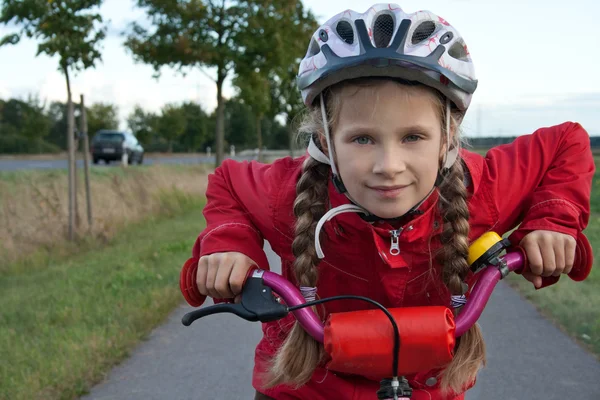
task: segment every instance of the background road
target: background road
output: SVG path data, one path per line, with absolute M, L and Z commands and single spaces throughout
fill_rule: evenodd
M 68 163 L 66 159 L 55 160 L 49 159 L 15 159 L 9 158 L 7 159 L 0 159 L 0 171 L 12 171 L 26 169 L 67 169 Z M 165 164 L 186 164 L 215 163 L 215 157 L 200 156 L 194 157 L 177 155 L 169 156 L 153 157 L 149 155 L 144 157 L 144 164 L 149 165 L 160 163 Z M 121 165 L 114 161 L 109 164 L 100 163 L 96 165 L 90 164 L 94 167 L 108 167 Z M 236 156 L 235 159 L 239 160 L 250 159 L 254 159 L 254 156 Z M 77 166 L 83 170 L 83 160 L 77 160 Z

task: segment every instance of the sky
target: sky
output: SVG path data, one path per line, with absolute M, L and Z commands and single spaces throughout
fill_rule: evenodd
M 408 13 L 429 10 L 444 18 L 458 30 L 464 38 L 474 62 L 479 84 L 463 125 L 466 136 L 514 136 L 530 133 L 538 128 L 569 121 L 580 122 L 591 135 L 600 135 L 600 32 L 597 28 L 600 15 L 600 1 L 594 0 L 435 0 L 427 1 L 408 0 L 396 2 Z M 162 68 L 160 79 L 154 79 L 152 67 L 135 62 L 123 45 L 125 39 L 122 34 L 131 22 L 144 20 L 144 11 L 135 8 L 133 0 L 105 0 L 100 12 L 109 23 L 108 35 L 103 44 L 103 61 L 94 68 L 81 72 L 72 78 L 72 89 L 75 100 L 83 93 L 87 103 L 108 102 L 118 105 L 122 129 L 128 115 L 136 104 L 157 113 L 164 104 L 197 101 L 209 112 L 216 107 L 216 86 L 206 75 L 215 75 L 213 70 L 189 70 L 185 76 L 169 68 Z M 57 71 L 58 59 L 42 55 L 36 57 L 37 42 L 24 38 L 18 45 L 0 47 L 0 98 L 26 98 L 30 93 L 48 101 L 66 101 L 66 85 L 64 77 Z M 357 0 L 304 0 L 304 4 L 311 9 L 321 24 L 337 13 L 349 8 L 364 13 L 374 2 Z M 1 26 L 0 37 L 15 31 L 14 27 Z M 234 94 L 231 84 L 226 83 L 224 95 L 228 97 Z

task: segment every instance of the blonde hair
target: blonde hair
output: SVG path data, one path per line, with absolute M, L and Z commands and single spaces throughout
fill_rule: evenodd
M 444 223 L 438 260 L 442 266 L 442 280 L 453 296 L 463 294 L 463 282 L 469 270 L 467 261 L 469 225 L 469 213 L 466 200 L 467 192 L 464 183 L 464 172 L 460 157 L 450 169 L 438 188 L 440 194 L 439 207 Z M 319 261 L 314 247 L 314 236 L 317 223 L 327 210 L 329 166 L 308 157 L 304 163 L 302 173 L 296 188 L 297 195 L 294 205 L 294 213 L 296 217 L 295 234 L 292 249 L 295 257 L 294 270 L 299 285 L 312 287 L 317 286 Z M 323 356 L 323 347 L 296 322 L 272 362 L 266 387 L 271 387 L 282 384 L 298 387 L 308 382 Z M 481 331 L 477 324 L 458 339 L 453 360 L 443 369 L 440 384 L 442 391 L 460 393 L 475 378 L 480 367 L 485 364 L 485 348 Z M 339 84 L 329 89 L 326 98 L 329 125 L 332 132 L 339 115 L 342 99 L 340 93 L 345 87 L 374 86 L 383 80 L 361 79 Z M 323 121 L 319 107 L 312 107 L 304 118 L 299 128 L 299 135 L 311 135 L 316 139 L 323 134 Z M 445 101 L 438 92 L 421 85 L 411 87 L 412 89 L 429 91 L 438 95 L 433 97 L 438 109 L 442 128 L 442 141 L 444 142 L 446 126 L 446 112 Z M 451 114 L 451 128 L 455 133 L 452 138 L 452 146 L 459 146 L 460 140 L 458 130 L 462 114 L 454 110 Z M 314 140 L 318 146 L 320 140 Z

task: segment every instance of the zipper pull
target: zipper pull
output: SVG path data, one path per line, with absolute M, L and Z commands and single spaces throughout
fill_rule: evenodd
M 392 255 L 396 255 L 400 254 L 399 241 L 399 235 L 401 231 L 402 230 L 394 230 L 390 231 L 391 235 L 392 235 L 391 239 L 391 243 L 390 252 Z

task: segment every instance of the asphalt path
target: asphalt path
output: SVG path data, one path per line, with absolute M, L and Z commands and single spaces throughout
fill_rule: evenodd
M 245 321 L 231 314 L 217 314 L 195 322 L 188 328 L 181 324 L 182 316 L 193 309 L 183 302 L 168 318 L 163 325 L 154 330 L 133 352 L 131 357 L 113 369 L 103 382 L 94 387 L 90 394 L 82 398 L 88 400 L 127 399 L 132 400 L 186 399 L 205 400 L 213 399 L 226 400 L 253 399 L 251 376 L 254 348 L 261 336 L 260 324 Z M 600 362 L 538 313 L 534 307 L 505 283 L 500 282 L 493 294 L 480 320 L 488 350 L 488 365 L 479 373 L 476 387 L 467 393 L 467 400 L 567 400 L 600 400 Z M 280 272 L 279 260 L 266 243 L 265 248 L 273 271 Z
M 67 169 L 69 162 L 65 159 L 49 159 L 7 158 L 5 159 L 0 159 L 0 171 L 11 171 L 27 169 Z M 152 157 L 147 155 L 144 159 L 143 163 L 148 165 L 157 164 L 186 164 L 215 163 L 215 156 L 197 156 L 195 157 L 174 155 L 170 156 Z M 119 162 L 114 161 L 107 164 L 103 162 L 92 166 L 95 168 L 101 168 L 119 166 Z M 236 156 L 231 158 L 238 160 L 254 159 L 254 156 Z M 83 169 L 83 160 L 77 159 L 77 166 Z

